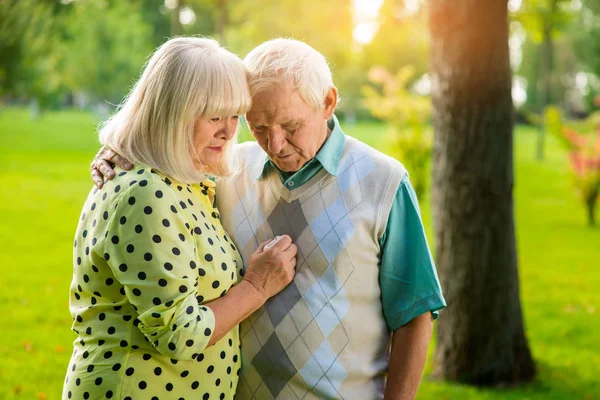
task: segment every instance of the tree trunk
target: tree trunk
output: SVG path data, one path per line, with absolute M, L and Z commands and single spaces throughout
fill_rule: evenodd
M 225 30 L 227 26 L 228 22 L 228 17 L 227 0 L 216 0 L 216 12 L 215 29 L 215 33 L 220 43 L 224 46 L 226 45 L 225 40 L 226 40 L 225 35 Z
M 171 36 L 178 36 L 183 35 L 183 28 L 180 19 L 180 12 L 183 5 L 183 0 L 176 0 L 176 5 L 171 11 Z
M 519 294 L 513 203 L 513 132 L 511 88 L 511 75 L 508 46 L 507 0 L 432 0 L 430 4 L 431 60 L 435 135 L 433 154 L 433 184 L 432 193 L 437 265 L 448 308 L 441 313 L 437 329 L 437 361 L 436 374 L 446 379 L 479 385 L 503 385 L 529 381 L 535 376 L 535 366 L 525 337 Z
M 538 85 L 540 104 L 540 114 L 542 118 L 545 118 L 546 107 L 551 103 L 551 83 L 553 59 L 553 51 L 552 32 L 553 28 L 551 20 L 546 20 L 543 25 L 543 29 L 542 33 L 543 37 L 540 61 L 540 73 Z M 538 134 L 536 148 L 536 159 L 541 162 L 544 158 L 544 144 L 546 131 L 546 127 L 540 124 Z M 550 18 L 555 14 L 556 4 L 556 0 L 552 0 Z
M 590 227 L 594 227 L 596 223 L 595 218 L 595 210 L 596 202 L 598 195 L 598 190 L 596 190 L 590 195 L 585 199 L 586 207 L 587 212 L 588 224 Z

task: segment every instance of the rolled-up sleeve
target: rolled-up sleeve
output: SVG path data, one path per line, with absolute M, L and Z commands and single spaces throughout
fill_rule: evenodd
M 406 175 L 400 184 L 391 209 L 385 232 L 380 241 L 381 249 L 381 259 L 380 282 L 384 315 L 389 328 L 394 331 L 407 323 L 414 318 L 426 312 L 430 311 L 435 319 L 438 315 L 438 311 L 446 306 L 442 293 L 433 258 L 428 245 L 415 192 Z
M 185 209 L 181 205 L 179 200 L 170 189 L 158 184 L 141 185 L 135 184 L 121 197 L 113 213 L 104 242 L 104 252 L 114 276 L 124 286 L 124 295 L 138 313 L 138 327 L 159 352 L 175 359 L 188 360 L 206 348 L 214 330 L 215 318 L 211 308 L 198 304 L 197 295 L 199 258 Z

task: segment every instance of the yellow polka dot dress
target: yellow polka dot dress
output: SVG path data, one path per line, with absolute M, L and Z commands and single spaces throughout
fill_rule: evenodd
M 84 207 L 74 240 L 74 270 L 70 293 L 70 311 L 74 320 L 73 329 L 77 334 L 63 389 L 63 399 L 232 399 L 236 389 L 240 364 L 239 336 L 237 327 L 212 346 L 206 347 L 214 330 L 215 318 L 210 308 L 202 305 L 224 295 L 237 282 L 242 264 L 239 254 L 232 241 L 222 228 L 217 209 L 212 206 L 214 184 L 209 180 L 197 185 L 178 183 L 148 168 L 138 167 L 131 171 L 117 171 L 117 176 L 100 190 L 92 190 Z

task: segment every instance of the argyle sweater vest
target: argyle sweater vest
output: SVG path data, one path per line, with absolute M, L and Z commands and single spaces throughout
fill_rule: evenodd
M 343 151 L 336 177 L 323 169 L 304 185 L 294 189 L 284 186 L 274 168 L 262 176 L 265 154 L 256 143 L 246 143 L 239 146 L 242 163 L 240 172 L 218 184 L 217 203 L 225 229 L 233 238 L 246 263 L 260 243 L 276 235 L 289 234 L 298 248 L 296 274 L 292 283 L 241 324 L 242 371 L 236 398 L 240 400 L 251 399 L 377 399 L 383 396 L 389 357 L 390 333 L 383 316 L 379 282 L 380 240 L 385 230 L 391 207 L 405 170 L 399 162 L 350 137 L 346 137 Z

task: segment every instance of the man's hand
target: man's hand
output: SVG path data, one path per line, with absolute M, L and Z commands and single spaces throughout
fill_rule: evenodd
M 114 178 L 114 169 L 115 165 L 126 170 L 130 170 L 133 166 L 130 162 L 110 149 L 105 146 L 103 146 L 95 156 L 90 166 L 91 176 L 94 183 L 98 189 L 101 189 L 104 183 L 104 179 L 110 180 Z

